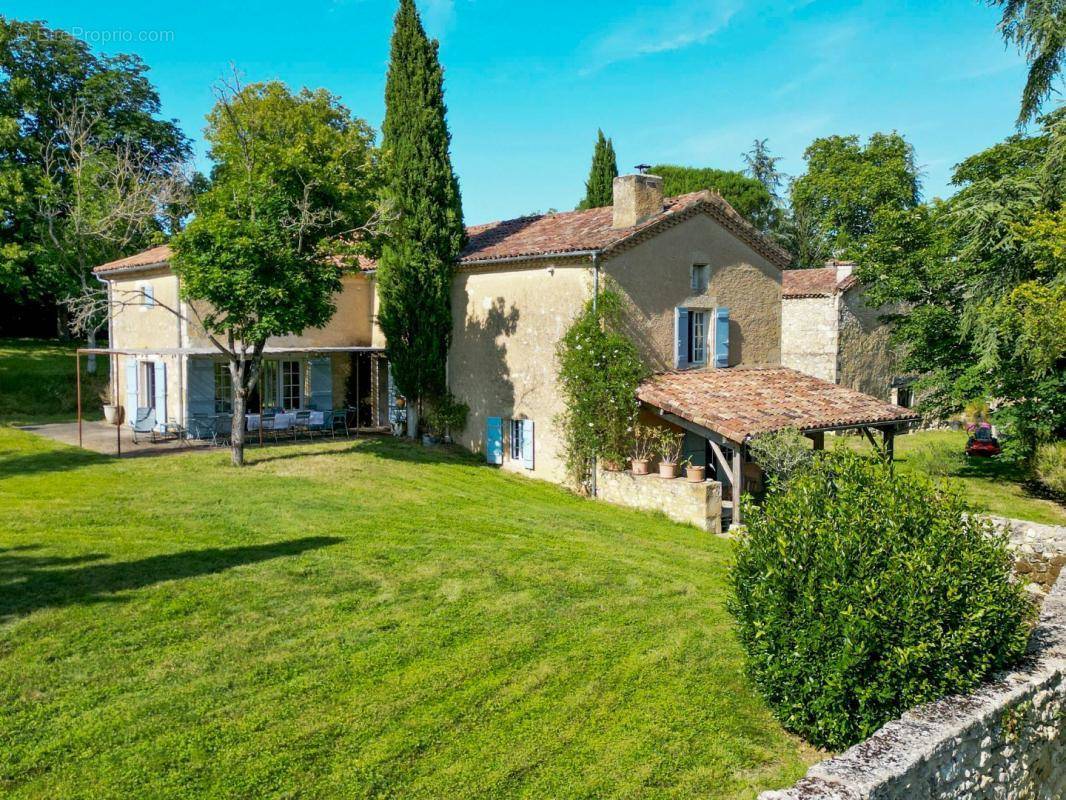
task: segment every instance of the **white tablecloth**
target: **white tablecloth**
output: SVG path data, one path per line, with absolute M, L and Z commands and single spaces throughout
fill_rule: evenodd
M 288 412 L 276 414 L 274 418 L 274 428 L 280 430 L 287 430 L 294 426 L 296 417 L 295 413 Z M 246 429 L 249 431 L 258 431 L 261 424 L 261 414 L 246 414 Z M 324 412 L 318 411 L 311 411 L 309 415 L 309 424 L 313 426 L 320 426 L 324 425 Z

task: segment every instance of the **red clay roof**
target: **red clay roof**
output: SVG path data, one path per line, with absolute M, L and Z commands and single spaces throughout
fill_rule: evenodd
M 734 442 L 743 442 L 750 436 L 791 427 L 806 430 L 912 421 L 919 419 L 912 411 L 884 402 L 866 394 L 783 367 L 734 368 L 659 373 L 646 381 L 638 388 L 637 395 L 643 402 L 707 428 Z
M 472 226 L 467 229 L 468 243 L 461 256 L 461 264 L 488 263 L 505 259 L 533 258 L 594 250 L 606 253 L 641 241 L 661 226 L 680 221 L 701 212 L 707 213 L 769 260 L 781 267 L 787 266 L 791 256 L 760 233 L 737 212 L 718 194 L 706 190 L 664 199 L 663 210 L 637 226 L 618 229 L 612 227 L 613 209 L 609 207 L 533 216 Z
M 460 264 L 481 264 L 513 259 L 534 258 L 595 250 L 608 254 L 644 240 L 662 227 L 677 223 L 699 213 L 707 213 L 724 227 L 774 264 L 782 268 L 788 265 L 791 257 L 782 249 L 765 237 L 716 193 L 706 190 L 664 199 L 663 210 L 637 226 L 617 229 L 612 227 L 613 209 L 609 207 L 525 217 L 467 227 L 468 243 L 460 257 Z M 98 266 L 94 271 L 99 274 L 165 263 L 170 258 L 170 247 L 163 245 L 123 259 Z M 360 269 L 366 271 L 377 266 L 372 260 L 360 257 Z
M 841 280 L 837 279 L 837 266 L 854 266 L 849 262 L 829 261 L 827 267 L 807 269 L 791 269 L 782 271 L 782 297 L 790 298 L 829 297 L 836 293 L 844 292 L 858 283 L 851 273 Z
M 106 263 L 94 268 L 94 273 L 101 274 L 158 266 L 168 265 L 172 254 L 172 250 L 169 245 L 160 245 L 125 258 Z M 376 261 L 360 254 L 357 258 L 359 271 L 369 271 L 376 268 Z M 342 263 L 341 259 L 337 258 L 338 265 Z

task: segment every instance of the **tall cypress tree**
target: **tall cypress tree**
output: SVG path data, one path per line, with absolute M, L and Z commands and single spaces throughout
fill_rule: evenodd
M 588 180 L 586 182 L 586 196 L 577 207 L 581 209 L 595 208 L 613 205 L 613 180 L 618 174 L 617 162 L 612 140 L 605 137 L 601 128 L 598 133 Z
M 401 0 L 395 17 L 385 95 L 386 113 L 383 126 L 384 176 L 383 198 L 388 212 L 378 270 L 379 322 L 387 340 L 387 352 L 398 389 L 409 399 L 409 434 L 415 434 L 415 412 L 423 400 L 437 397 L 445 391 L 445 364 L 451 338 L 451 286 L 458 259 L 465 240 L 459 185 L 451 164 L 442 71 L 438 58 L 438 42 L 427 37 L 413 0 Z

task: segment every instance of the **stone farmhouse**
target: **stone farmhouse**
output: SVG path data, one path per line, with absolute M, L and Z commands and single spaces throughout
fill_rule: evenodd
M 453 342 L 447 368 L 448 388 L 471 408 L 465 431 L 454 433 L 457 442 L 502 468 L 562 483 L 566 479 L 556 419 L 564 406 L 556 375 L 555 346 L 576 315 L 608 278 L 627 300 L 627 330 L 655 373 L 638 391 L 646 417 L 685 432 L 685 457 L 708 468 L 709 481 L 730 514 L 746 481 L 759 480 L 759 470 L 747 457 L 745 442 L 752 435 L 789 426 L 800 428 L 821 447 L 825 431 L 860 428 L 881 433 L 887 446 L 917 418 L 909 411 L 839 383 L 831 372 L 812 376 L 790 368 L 782 353 L 783 276 L 790 257 L 750 225 L 719 195 L 706 191 L 664 199 L 661 179 L 650 174 L 617 177 L 612 207 L 526 217 L 470 227 L 452 290 Z M 228 374 L 180 294 L 180 280 L 169 267 L 169 249 L 163 246 L 96 268 L 111 294 L 110 344 L 117 396 L 130 408 L 153 405 L 158 419 L 181 423 L 195 415 L 229 411 Z M 286 408 L 355 408 L 361 426 L 386 426 L 395 407 L 383 336 L 376 323 L 375 264 L 366 260 L 345 272 L 336 315 L 326 327 L 267 343 L 264 387 L 251 404 Z
M 905 407 L 912 406 L 911 378 L 899 370 L 899 356 L 890 340 L 890 329 L 880 318 L 891 310 L 867 305 L 865 292 L 853 273 L 854 262 L 831 261 L 823 268 L 784 271 L 782 277 L 782 364 L 821 379 L 849 387 Z

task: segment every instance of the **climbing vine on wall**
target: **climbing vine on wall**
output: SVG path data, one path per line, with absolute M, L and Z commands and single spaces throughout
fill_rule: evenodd
M 567 468 L 576 486 L 588 490 L 596 458 L 622 465 L 630 453 L 639 406 L 636 396 L 637 387 L 647 374 L 647 369 L 636 346 L 622 331 L 624 300 L 616 290 L 608 286 L 597 297 L 595 304 L 590 300 L 560 341 L 557 350 L 560 381 L 564 395 L 566 411 L 556 420 L 562 429 Z

